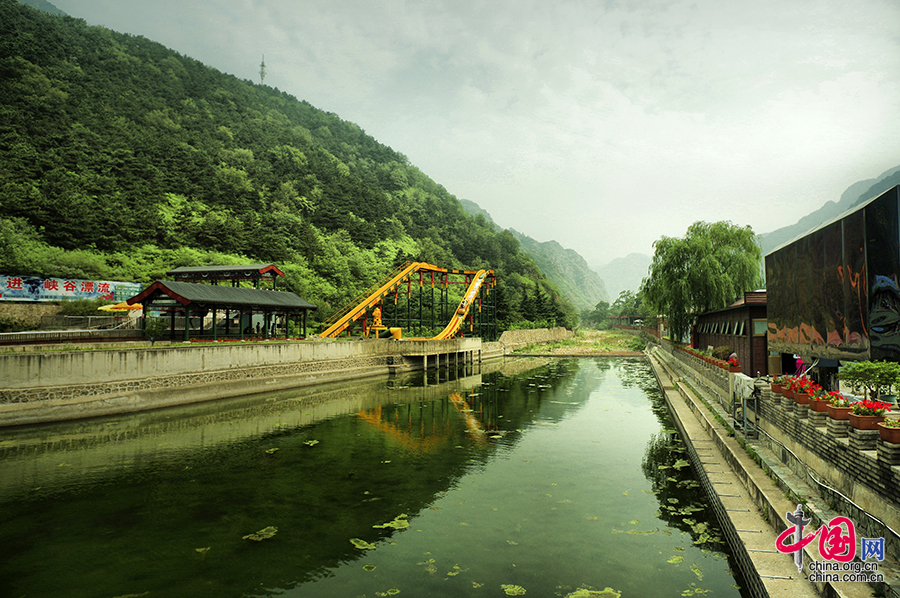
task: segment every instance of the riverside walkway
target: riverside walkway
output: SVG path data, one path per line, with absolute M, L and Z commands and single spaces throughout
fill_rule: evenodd
M 785 515 L 795 510 L 797 506 L 741 445 L 726 424 L 730 419 L 722 410 L 712 411 L 690 386 L 684 382 L 675 362 L 664 352 L 655 348 L 647 351 L 652 367 L 683 440 L 689 451 L 693 467 L 713 506 L 752 596 L 780 598 L 803 598 L 821 596 L 847 598 L 867 598 L 876 595 L 871 587 L 864 583 L 840 583 L 814 584 L 808 581 L 805 574 L 799 573 L 792 556 L 779 553 L 775 548 L 777 535 L 789 526 Z M 804 484 L 763 447 L 753 446 L 754 451 L 776 478 L 794 487 Z M 805 550 L 804 564 L 816 560 L 809 549 Z

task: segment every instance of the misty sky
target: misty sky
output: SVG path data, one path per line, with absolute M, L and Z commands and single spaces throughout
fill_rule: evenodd
M 52 0 L 57 7 L 92 24 L 153 39 L 220 70 L 258 83 L 262 54 L 267 67 L 266 83 L 359 125 L 379 141 L 395 149 L 457 197 L 476 201 L 501 225 L 543 241 L 552 239 L 581 253 L 593 267 L 634 252 L 653 254 L 652 243 L 661 236 L 682 236 L 691 222 L 728 220 L 763 233 L 787 225 L 839 196 L 852 182 L 875 177 L 900 163 L 900 5 L 893 0 L 622 1 L 272 0 Z

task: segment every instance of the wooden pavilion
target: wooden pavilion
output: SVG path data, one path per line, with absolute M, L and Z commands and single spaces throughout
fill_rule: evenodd
M 274 337 L 275 324 L 281 317 L 284 337 L 288 338 L 288 322 L 300 319 L 299 328 L 302 335 L 306 336 L 307 312 L 317 310 L 316 306 L 291 292 L 192 283 L 177 281 L 156 281 L 139 294 L 127 300 L 129 304 L 143 304 L 142 328 L 150 311 L 162 312 L 170 318 L 169 330 L 172 339 L 176 339 L 176 318 L 183 317 L 183 341 L 200 338 L 211 340 L 222 338 L 244 338 L 257 336 L 256 331 L 248 326 L 254 314 L 262 314 L 264 337 Z M 204 330 L 204 320 L 212 313 L 211 327 Z M 235 328 L 233 320 L 236 316 L 238 321 Z M 192 319 L 198 323 L 192 329 Z

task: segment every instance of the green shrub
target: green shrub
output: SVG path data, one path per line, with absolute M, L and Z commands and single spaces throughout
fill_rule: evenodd
M 98 313 L 98 308 L 104 305 L 110 304 L 115 302 L 103 299 L 80 299 L 78 300 L 64 301 L 59 303 L 60 307 L 58 315 L 65 316 L 87 316 L 110 315 L 109 313 Z
M 157 317 L 149 317 L 145 319 L 143 331 L 144 337 L 151 341 L 151 347 L 154 343 L 165 335 L 168 329 L 168 323 L 165 318 Z
M 21 320 L 10 317 L 0 317 L 0 333 L 17 332 L 32 330 L 38 327 L 35 325 L 31 325 Z
M 629 349 L 635 351 L 643 351 L 646 347 L 646 343 L 645 339 L 640 336 L 634 335 L 629 341 Z
M 713 349 L 711 353 L 712 357 L 722 360 L 727 360 L 733 351 L 733 349 L 729 346 L 720 346 Z

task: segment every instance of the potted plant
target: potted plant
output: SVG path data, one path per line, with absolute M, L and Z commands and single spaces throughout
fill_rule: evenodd
M 884 361 L 878 362 L 866 361 L 850 362 L 842 366 L 838 373 L 838 377 L 843 381 L 847 382 L 854 391 L 861 389 L 865 391 L 864 397 L 880 400 L 881 396 L 890 392 L 891 388 L 900 382 L 900 363 Z
M 735 357 L 730 357 L 727 362 L 729 371 L 733 373 L 737 373 L 741 372 L 741 365 L 739 360 Z
M 791 391 L 797 404 L 809 404 L 809 395 L 814 383 L 811 379 L 803 377 L 795 377 L 790 384 Z
M 876 430 L 878 422 L 884 421 L 884 413 L 890 410 L 890 404 L 883 402 L 864 399 L 850 404 L 851 410 L 848 417 L 851 427 L 861 430 Z
M 832 398 L 831 394 L 838 391 L 826 391 L 820 386 L 816 385 L 812 390 L 809 396 L 809 400 L 810 410 L 817 412 L 827 412 L 827 407 L 830 403 Z
M 833 394 L 827 407 L 827 412 L 830 418 L 837 420 L 845 421 L 849 419 L 849 414 L 851 410 L 850 403 L 839 391 L 832 391 Z
M 891 418 L 877 423 L 877 427 L 879 431 L 881 440 L 889 443 L 900 444 L 900 419 Z
M 779 394 L 782 394 L 783 390 L 783 387 L 789 383 L 790 377 L 786 375 L 781 375 L 779 376 L 775 376 L 771 384 L 772 392 Z
M 782 394 L 785 398 L 794 399 L 793 387 L 793 383 L 794 377 L 790 376 L 784 376 L 784 383 L 782 387 Z

